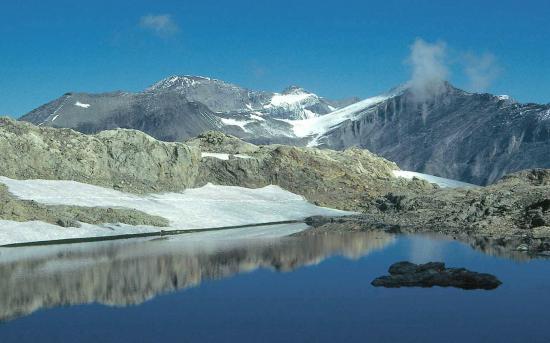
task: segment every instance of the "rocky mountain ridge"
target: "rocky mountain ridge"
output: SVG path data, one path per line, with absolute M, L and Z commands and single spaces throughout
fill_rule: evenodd
M 256 144 L 269 144 L 276 143 L 299 146 L 313 146 L 338 150 L 354 147 L 365 148 L 397 163 L 405 169 L 482 185 L 493 183 L 505 174 L 529 168 L 550 168 L 550 105 L 520 104 L 509 97 L 465 92 L 446 83 L 437 88 L 438 93 L 419 100 L 412 85 L 405 84 L 381 95 L 360 101 L 331 101 L 294 86 L 278 93 L 251 90 L 219 80 L 194 76 L 172 76 L 162 80 L 140 93 L 117 92 L 100 94 L 68 93 L 60 98 L 40 107 L 20 119 L 43 126 L 66 127 L 85 133 L 96 133 L 107 129 L 125 128 L 138 129 L 164 141 L 179 141 L 193 137 L 210 130 L 222 131 Z
M 273 184 L 305 197 L 311 202 L 340 209 L 356 209 L 362 197 L 383 195 L 386 187 L 405 187 L 416 184 L 394 176 L 391 171 L 399 169 L 396 165 L 365 150 L 352 149 L 342 152 L 312 148 L 276 145 L 268 146 L 257 146 L 219 132 L 209 132 L 185 143 L 171 143 L 159 141 L 139 131 L 122 129 L 105 131 L 92 135 L 85 135 L 72 130 L 38 126 L 6 118 L 0 118 L 0 175 L 13 179 L 24 179 L 69 180 L 135 193 L 177 192 L 189 188 L 199 187 L 209 183 L 257 188 Z M 65 209 L 51 207 L 44 210 L 15 199 L 5 193 L 6 200 L 0 204 L 0 214 L 4 213 L 1 219 L 18 219 L 23 220 L 45 218 L 54 223 L 60 220 L 76 220 L 82 211 L 74 208 L 74 218 L 68 218 Z M 228 151 L 243 155 L 224 159 L 208 156 L 207 152 L 222 153 Z M 42 217 L 27 211 L 50 211 Z M 20 213 L 13 216 L 12 208 L 17 208 Z

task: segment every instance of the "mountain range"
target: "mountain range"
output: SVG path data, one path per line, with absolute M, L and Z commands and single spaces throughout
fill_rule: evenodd
M 329 100 L 294 85 L 278 93 L 251 90 L 216 79 L 194 76 L 171 76 L 138 93 L 114 92 L 97 94 L 81 93 L 67 93 L 19 118 L 41 126 L 66 127 L 85 133 L 95 133 L 106 129 L 129 128 L 143 131 L 158 139 L 168 141 L 182 141 L 208 130 L 222 131 L 253 143 L 277 143 L 342 150 L 351 147 L 365 148 L 397 163 L 401 168 L 482 185 L 492 183 L 507 173 L 529 168 L 550 168 L 550 104 L 521 104 L 507 96 L 471 93 L 456 88 L 444 81 L 437 87 L 437 91 L 420 99 L 411 85 L 404 84 L 381 95 L 362 100 L 355 97 L 341 100 Z

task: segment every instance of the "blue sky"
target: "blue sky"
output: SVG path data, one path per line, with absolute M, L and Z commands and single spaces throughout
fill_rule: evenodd
M 98 92 L 116 90 L 139 91 L 158 80 L 174 73 L 210 76 L 239 84 L 249 88 L 276 91 L 294 83 L 328 98 L 355 96 L 366 97 L 375 95 L 410 79 L 411 68 L 408 58 L 412 44 L 419 38 L 444 47 L 449 79 L 456 85 L 466 89 L 479 88 L 472 84 L 472 77 L 481 79 L 482 89 L 497 94 L 508 94 L 523 102 L 550 103 L 550 1 L 419 1 L 406 0 L 364 1 L 247 1 L 118 1 L 4 0 L 0 7 L 0 114 L 20 115 L 69 91 Z

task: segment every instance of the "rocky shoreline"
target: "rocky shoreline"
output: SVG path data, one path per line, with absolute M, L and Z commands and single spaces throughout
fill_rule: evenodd
M 464 240 L 490 240 L 494 243 L 533 255 L 550 256 L 550 170 L 534 169 L 509 175 L 493 185 L 475 189 L 440 189 L 426 190 L 422 193 L 410 192 L 389 193 L 382 197 L 364 203 L 361 214 L 339 218 L 308 218 L 307 222 L 314 227 L 312 231 L 352 231 L 376 228 L 393 233 L 436 233 Z

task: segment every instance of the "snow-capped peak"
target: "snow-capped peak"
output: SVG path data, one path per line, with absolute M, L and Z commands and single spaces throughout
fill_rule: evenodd
M 184 87 L 186 88 L 195 86 L 199 84 L 202 84 L 210 82 L 222 82 L 208 77 L 198 76 L 184 75 L 180 76 L 176 75 L 173 75 L 159 81 L 154 84 L 145 90 L 148 91 L 153 91 L 171 89 L 179 89 Z
M 301 87 L 294 85 L 288 87 L 283 90 L 282 94 L 288 95 L 289 94 L 313 94 L 310 92 L 308 92 Z
M 265 106 L 265 108 L 276 107 L 292 108 L 305 107 L 312 105 L 318 102 L 320 98 L 316 94 L 306 91 L 302 88 L 297 86 L 291 86 L 284 89 L 282 93 L 274 93 L 270 103 Z
M 288 93 L 284 94 L 275 93 L 272 98 L 270 104 L 267 106 L 284 107 L 288 107 L 300 105 L 304 105 L 306 103 L 317 101 L 318 97 L 314 94 L 310 93 L 301 92 L 297 93 Z

